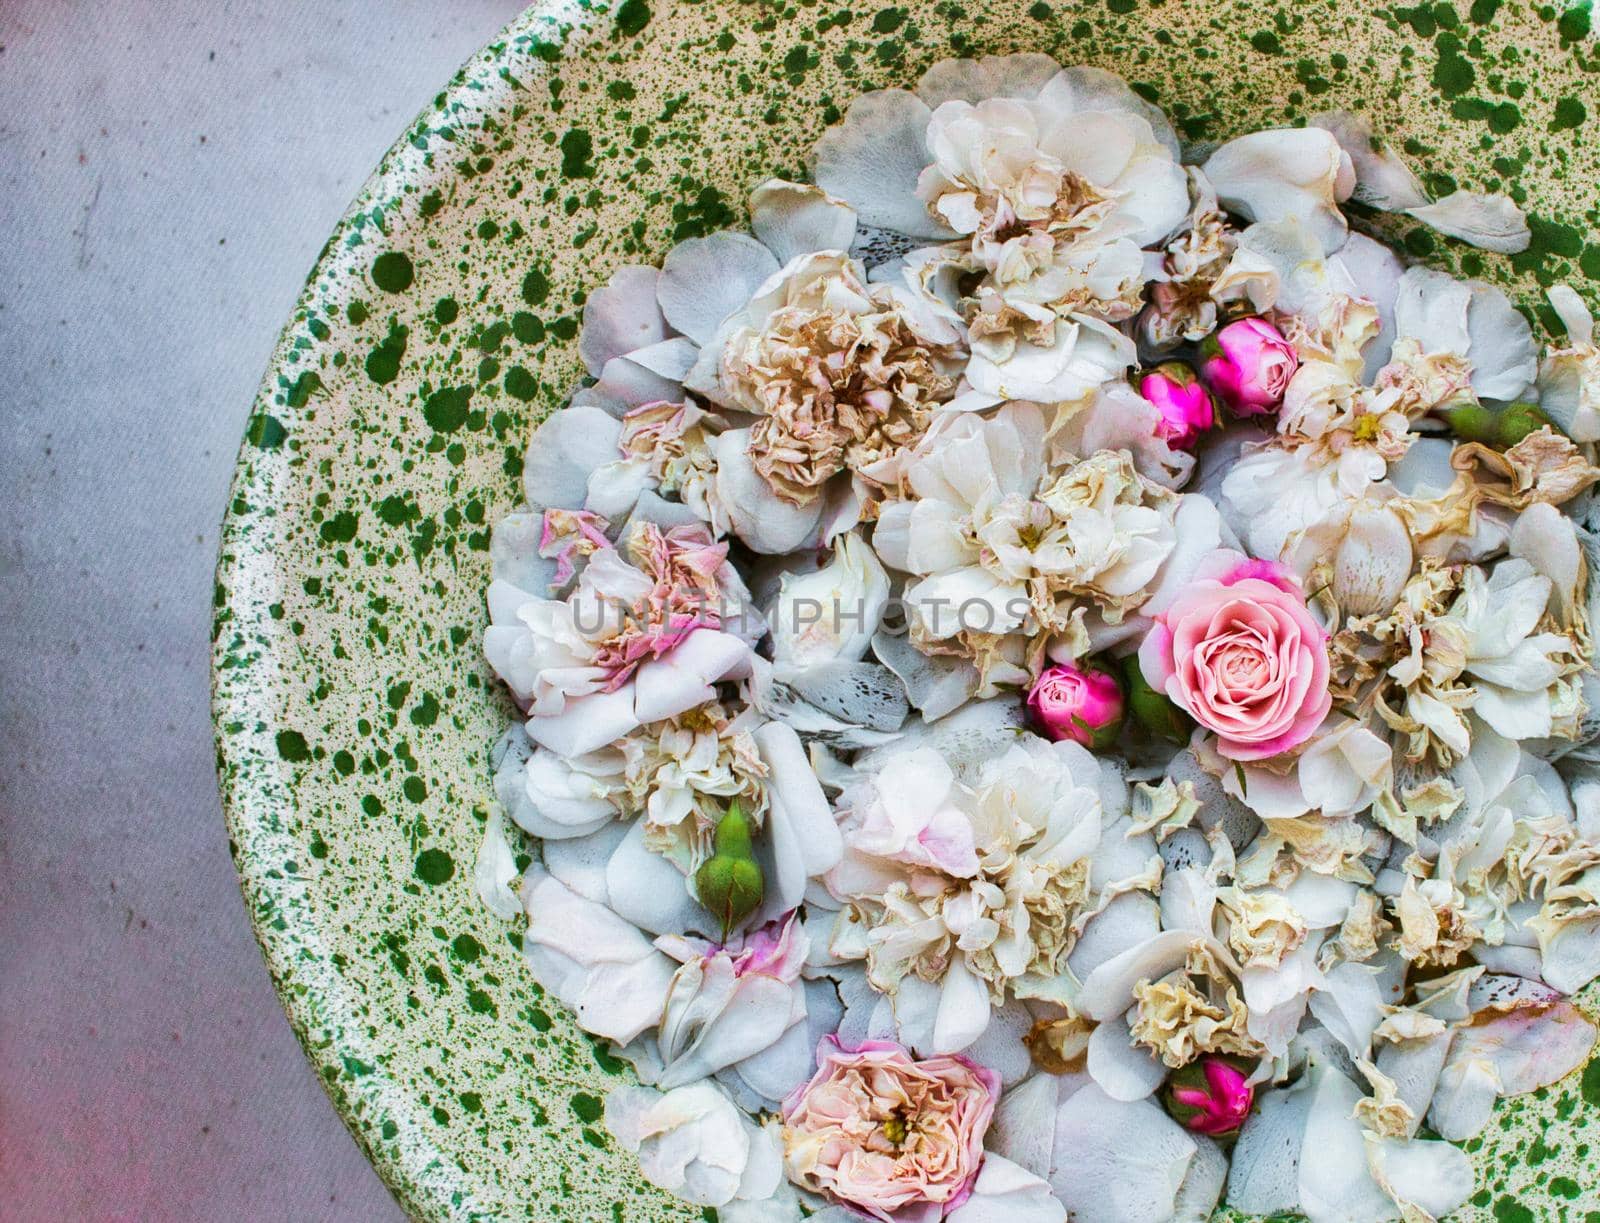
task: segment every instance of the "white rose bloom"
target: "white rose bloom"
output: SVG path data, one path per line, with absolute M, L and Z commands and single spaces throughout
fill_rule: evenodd
M 1101 839 L 1103 775 L 1093 757 L 1079 745 L 1027 738 L 962 782 L 936 749 L 923 747 L 891 754 L 870 777 L 842 795 L 845 857 L 825 879 L 830 893 L 845 904 L 835 928 L 831 951 L 842 959 L 866 959 L 869 981 L 894 998 L 902 1037 L 927 1052 L 956 1052 L 979 1038 L 1008 989 L 1019 997 L 1054 997 L 1074 935 L 1073 924 L 1089 894 L 1088 858 Z
M 773 658 L 780 671 L 799 670 L 827 662 L 857 662 L 865 655 L 889 598 L 889 579 L 873 548 L 854 530 L 837 540 L 829 562 L 809 574 L 784 573 L 775 606 L 769 613 L 773 643 Z
M 1568 678 L 1581 665 L 1574 642 L 1564 634 L 1540 630 L 1554 585 L 1527 562 L 1514 557 L 1500 562 L 1489 575 L 1474 565 L 1463 574 L 1463 589 L 1448 614 L 1464 631 L 1466 655 L 1464 670 L 1472 676 L 1476 697 L 1472 710 L 1498 733 L 1512 739 L 1541 738 L 1573 731 L 1581 705 L 1574 681 Z
M 705 1080 L 663 1093 L 642 1086 L 616 1089 L 606 1097 L 606 1126 L 622 1147 L 638 1153 L 641 1170 L 648 1181 L 694 1204 L 721 1208 L 737 1201 L 763 1202 L 784 1192 L 781 1143 L 778 1125 L 756 1126 L 715 1084 Z
M 1303 536 L 1331 520 L 1344 520 L 1350 501 L 1364 493 L 1370 479 L 1380 477 L 1381 471 L 1362 479 L 1366 471 L 1347 481 L 1342 465 L 1319 463 L 1310 448 L 1290 449 L 1270 443 L 1248 445 L 1222 481 L 1220 507 L 1227 522 L 1255 557 L 1280 561 L 1290 556 Z
M 1058 472 L 1046 464 L 1044 415 L 1033 405 L 1012 404 L 987 420 L 962 416 L 937 433 L 907 471 L 914 499 L 888 504 L 880 517 L 873 541 L 887 563 L 918 578 L 905 591 L 915 640 L 960 644 L 964 634 L 996 636 L 1061 632 L 1073 627 L 1075 608 L 1116 623 L 1143 601 L 1177 543 L 1175 495 L 1138 475 L 1127 452 L 1101 451 Z
M 727 543 L 714 542 L 708 528 L 700 524 L 664 529 L 653 523 L 635 520 L 616 547 L 600 547 L 587 559 L 574 591 L 564 600 L 537 597 L 497 579 L 489 589 L 491 624 L 485 633 L 484 652 L 491 665 L 530 712 L 527 733 L 538 744 L 564 755 L 583 755 L 618 740 L 645 723 L 671 717 L 714 697 L 713 682 L 747 674 L 753 644 L 765 631 L 736 568 L 727 559 Z

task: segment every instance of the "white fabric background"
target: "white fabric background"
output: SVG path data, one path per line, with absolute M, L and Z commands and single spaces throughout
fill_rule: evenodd
M 325 237 L 383 151 L 462 63 L 518 11 L 519 0 L 0 0 L 0 1213 L 8 1220 L 396 1219 L 400 1213 L 335 1116 L 278 1009 L 232 874 L 213 776 L 206 668 L 218 524 L 243 423 L 275 337 Z

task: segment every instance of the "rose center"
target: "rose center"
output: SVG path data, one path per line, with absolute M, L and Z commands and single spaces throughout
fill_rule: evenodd
M 897 1148 L 903 1144 L 909 1135 L 910 1127 L 908 1122 L 903 1115 L 896 1113 L 885 1121 L 883 1125 L 883 1134 L 887 1141 Z

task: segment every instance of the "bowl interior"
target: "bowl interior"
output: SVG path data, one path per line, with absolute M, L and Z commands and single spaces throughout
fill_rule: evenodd
M 511 715 L 480 659 L 490 524 L 517 505 L 521 456 L 534 421 L 560 405 L 582 372 L 575 342 L 584 296 L 622 262 L 654 262 L 681 238 L 743 222 L 746 191 L 768 176 L 803 177 L 805 149 L 861 90 L 913 82 L 929 64 L 955 55 L 1037 50 L 1115 70 L 1168 110 L 1186 141 L 1201 143 L 1339 108 L 1365 114 L 1441 195 L 1456 186 L 1511 192 L 1532 214 L 1534 247 L 1513 259 L 1485 255 L 1405 224 L 1384 227 L 1415 258 L 1510 285 L 1537 312 L 1539 287 L 1566 278 L 1593 300 L 1600 266 L 1600 142 L 1584 136 L 1600 113 L 1600 50 L 1588 35 L 1589 9 L 1482 0 L 1389 9 L 1341 0 L 902 1 L 891 6 L 626 0 L 613 8 L 565 0 L 533 7 L 460 72 L 399 140 L 329 241 L 283 334 L 251 418 L 228 511 L 216 597 L 214 668 L 219 761 L 232 843 L 249 907 L 285 1008 L 338 1108 L 405 1206 L 420 1217 L 658 1220 L 704 1217 L 646 1185 L 600 1125 L 602 1096 L 628 1072 L 529 980 L 514 927 L 483 911 L 472 889 L 474 856 L 492 794 L 487 752 Z M 1600 1102 L 1600 1066 L 1507 1106 L 1473 1148 L 1480 1188 L 1465 1216 L 1504 1220 L 1582 1218 L 1594 1206 L 1584 1113 Z

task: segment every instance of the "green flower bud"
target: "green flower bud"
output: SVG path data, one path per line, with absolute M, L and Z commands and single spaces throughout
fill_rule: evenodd
M 1496 412 L 1479 404 L 1469 404 L 1441 411 L 1439 414 L 1456 437 L 1464 441 L 1493 445 L 1499 442 L 1500 422 Z
M 1191 718 L 1178 706 L 1163 694 L 1151 687 L 1142 675 L 1136 655 L 1130 655 L 1123 662 L 1127 710 L 1134 720 L 1150 734 L 1180 745 L 1188 742 L 1194 724 Z
M 764 894 L 764 875 L 753 853 L 751 823 L 735 798 L 717 825 L 714 834 L 714 852 L 695 873 L 695 886 L 699 903 L 721 921 L 723 940 L 727 939 L 733 930 L 759 908 Z
M 1536 405 L 1521 400 L 1509 405 L 1499 414 L 1497 444 L 1505 448 L 1510 448 L 1541 429 L 1554 424 L 1549 417 Z

